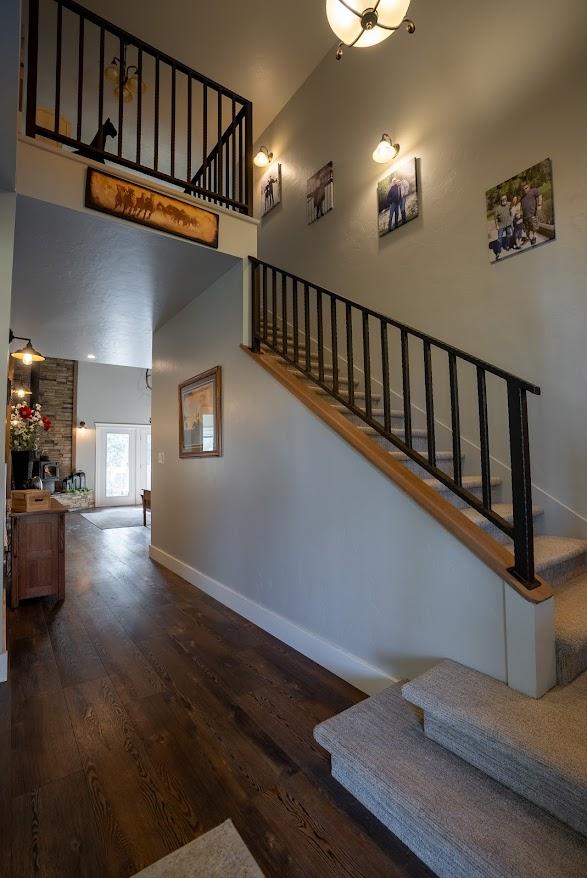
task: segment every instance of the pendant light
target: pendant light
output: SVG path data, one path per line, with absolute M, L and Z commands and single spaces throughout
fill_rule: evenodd
M 340 60 L 345 46 L 359 48 L 372 46 L 383 41 L 404 24 L 411 35 L 415 30 L 414 22 L 405 17 L 412 0 L 375 0 L 372 6 L 365 7 L 365 0 L 326 0 L 326 14 L 332 30 L 341 41 L 337 49 L 336 58 Z

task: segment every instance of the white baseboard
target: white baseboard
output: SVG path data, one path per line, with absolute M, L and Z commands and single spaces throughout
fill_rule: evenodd
M 150 545 L 149 554 L 152 559 L 183 578 L 193 585 L 307 657 L 369 695 L 374 694 L 398 681 L 380 669 L 374 667 L 363 660 L 236 591 L 204 574 L 157 547 Z
M 8 678 L 8 653 L 9 652 L 5 651 L 0 654 L 0 683 L 6 682 Z

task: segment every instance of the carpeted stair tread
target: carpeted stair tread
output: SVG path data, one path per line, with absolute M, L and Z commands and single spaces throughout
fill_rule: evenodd
M 568 683 L 587 670 L 587 572 L 557 586 L 555 600 L 555 629 L 557 672 L 558 682 L 562 684 Z
M 513 508 L 512 504 L 504 503 L 494 503 L 491 510 L 512 525 L 513 522 Z M 463 510 L 463 514 L 471 521 L 480 527 L 484 527 L 489 524 L 488 520 L 483 514 L 472 508 Z M 533 506 L 532 509 L 534 520 L 544 514 L 544 510 L 538 506 Z
M 582 837 L 556 819 L 427 738 L 415 711 L 402 697 L 399 687 L 393 686 L 319 725 L 314 732 L 316 740 L 332 754 L 332 773 L 335 778 L 442 878 L 581 878 L 587 874 L 587 848 Z
M 482 476 L 470 475 L 472 476 L 463 476 L 461 484 L 465 490 L 473 490 L 482 488 Z M 437 479 L 431 478 L 427 478 L 423 481 L 432 488 L 440 492 L 447 492 L 452 493 L 450 489 Z M 502 480 L 498 477 L 491 477 L 491 487 L 498 487 L 502 484 Z
M 579 539 L 556 536 L 539 536 L 535 538 L 535 565 L 537 572 L 540 572 L 553 564 L 578 558 L 587 552 L 587 541 Z
M 452 451 L 436 451 L 436 457 L 437 461 L 444 460 L 453 460 L 453 455 Z M 398 450 L 399 451 L 389 451 L 389 454 L 393 456 L 396 460 L 405 461 L 410 460 L 409 456 L 402 451 Z M 426 459 L 425 453 L 422 453 L 422 456 Z
M 551 813 L 583 834 L 587 834 L 587 738 L 584 732 L 587 722 L 587 675 L 583 675 L 571 685 L 554 689 L 540 699 L 532 699 L 490 677 L 447 659 L 404 686 L 401 690 L 405 699 L 425 712 L 425 732 L 441 745 Z

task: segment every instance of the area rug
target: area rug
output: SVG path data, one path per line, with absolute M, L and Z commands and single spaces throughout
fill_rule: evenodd
M 84 518 L 96 526 L 101 529 L 121 528 L 143 526 L 143 512 L 141 507 L 129 506 L 131 507 L 120 507 L 99 509 L 91 512 L 84 512 L 80 513 Z M 147 522 L 148 524 L 151 516 L 147 516 Z
M 134 878 L 190 878 L 263 878 L 263 874 L 245 845 L 230 819 L 136 874 Z

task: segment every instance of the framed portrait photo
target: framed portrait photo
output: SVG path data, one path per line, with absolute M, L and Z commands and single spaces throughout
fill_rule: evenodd
M 190 379 L 179 385 L 179 458 L 222 456 L 222 412 L 221 367 L 217 366 Z

